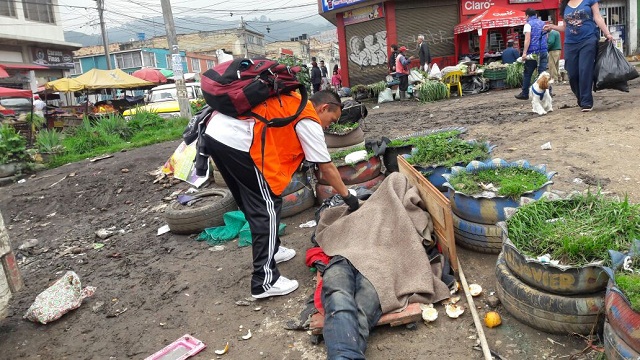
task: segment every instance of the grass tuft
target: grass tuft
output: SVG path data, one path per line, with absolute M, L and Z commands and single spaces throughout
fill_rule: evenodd
M 511 197 L 517 199 L 525 193 L 539 189 L 547 180 L 546 175 L 532 169 L 528 169 L 520 167 L 501 167 L 503 168 L 485 169 L 473 173 L 467 172 L 460 172 L 450 178 L 449 183 L 458 191 L 468 195 L 473 195 L 482 193 L 484 189 L 482 185 L 492 184 L 498 189 L 497 194 L 501 196 Z
M 458 138 L 460 131 L 448 131 L 411 139 L 411 143 L 414 148 L 412 155 L 407 159 L 410 164 L 422 166 L 444 166 L 449 167 L 461 163 L 468 163 L 474 160 L 483 160 L 489 158 L 489 150 L 486 144 L 481 142 L 469 142 Z

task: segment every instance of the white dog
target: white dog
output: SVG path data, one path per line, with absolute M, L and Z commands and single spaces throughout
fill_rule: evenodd
M 552 104 L 552 98 L 549 89 L 550 85 L 553 81 L 550 76 L 549 72 L 543 71 L 538 77 L 534 83 L 531 87 L 529 93 L 529 97 L 532 103 L 533 111 L 539 115 L 544 115 L 549 112 L 553 111 Z

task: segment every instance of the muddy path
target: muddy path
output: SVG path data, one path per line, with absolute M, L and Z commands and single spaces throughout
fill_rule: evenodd
M 279 267 L 284 275 L 299 280 L 302 287 L 291 295 L 240 306 L 234 303 L 249 297 L 251 254 L 249 248 L 239 248 L 236 241 L 227 243 L 223 251 L 210 251 L 207 244 L 194 241 L 193 237 L 168 234 L 157 236 L 155 231 L 163 225 L 162 208 L 173 191 L 189 188 L 186 184 L 155 183 L 150 172 L 162 165 L 179 143 L 171 142 L 115 154 L 112 158 L 93 163 L 85 161 L 38 173 L 24 183 L 0 188 L 0 206 L 19 260 L 26 288 L 14 297 L 9 317 L 0 321 L 0 359 L 143 359 L 188 332 L 209 346 L 197 359 L 217 358 L 212 351 L 228 341 L 232 349 L 223 359 L 324 359 L 324 345 L 311 345 L 308 333 L 284 330 L 285 322 L 298 316 L 314 287 L 313 275 L 303 263 L 312 229 L 299 229 L 298 225 L 314 218 L 312 210 L 284 220 L 288 227 L 282 243 L 297 250 L 298 256 Z M 530 103 L 513 99 L 514 91 L 497 91 L 424 105 L 412 102 L 370 105 L 366 136 L 372 138 L 402 135 L 417 131 L 450 126 L 466 126 L 466 138 L 485 139 L 498 146 L 493 155 L 509 160 L 526 159 L 535 164 L 544 163 L 557 172 L 554 188 L 564 191 L 580 190 L 600 185 L 604 191 L 619 195 L 627 194 L 635 202 L 640 201 L 640 169 L 636 162 L 640 140 L 635 134 L 640 111 L 640 85 L 634 80 L 630 93 L 606 92 L 597 93 L 595 111 L 581 114 L 566 85 L 556 86 L 555 112 L 541 118 L 529 112 Z M 430 325 L 420 323 L 415 327 L 379 328 L 371 335 L 367 357 L 371 359 L 428 358 L 481 359 L 481 352 L 471 349 L 477 340 L 469 311 L 457 320 L 448 319 L 441 308 L 439 320 Z M 587 345 L 579 337 L 547 335 L 521 324 L 499 307 L 504 325 L 485 331 L 491 348 L 507 359 L 560 359 L 579 352 Z M 98 287 L 94 296 L 85 300 L 81 307 L 49 325 L 36 325 L 21 318 L 37 294 L 68 270 L 76 271 L 84 284 Z M 495 257 L 461 250 L 459 256 L 469 282 L 479 283 L 486 290 L 475 302 L 481 317 L 488 309 L 486 298 L 495 288 Z M 96 230 L 114 227 L 125 232 L 104 240 L 96 238 Z M 34 237 L 39 243 L 28 251 L 17 251 L 19 245 Z M 254 336 L 249 340 L 240 340 L 249 328 Z M 552 150 L 541 150 L 540 145 L 551 141 Z M 96 250 L 94 243 L 101 243 L 105 246 Z

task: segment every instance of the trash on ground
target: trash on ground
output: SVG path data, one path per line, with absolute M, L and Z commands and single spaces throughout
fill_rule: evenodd
M 247 340 L 251 338 L 252 336 L 251 329 L 250 331 L 249 329 L 247 334 L 242 336 L 241 338 L 244 340 Z
M 299 228 L 311 228 L 317 226 L 317 222 L 315 220 L 312 220 L 308 221 L 299 225 Z
M 237 210 L 228 212 L 223 215 L 224 226 L 207 228 L 196 237 L 196 241 L 205 241 L 211 246 L 221 244 L 232 240 L 239 236 L 238 247 L 248 246 L 252 243 L 249 225 L 242 211 Z M 278 234 L 281 235 L 284 233 L 286 226 L 284 223 L 280 223 L 278 230 Z
M 252 304 L 248 301 L 244 300 L 240 300 L 235 302 L 235 304 L 238 306 L 249 306 Z
M 97 288 L 89 286 L 82 289 L 80 280 L 77 274 L 72 271 L 68 271 L 64 276 L 59 279 L 51 286 L 38 295 L 23 317 L 24 319 L 45 324 L 57 320 L 69 311 L 76 309 L 80 306 L 84 298 L 92 296 Z
M 480 285 L 476 284 L 470 284 L 469 286 L 469 290 L 470 294 L 474 297 L 480 295 L 482 292 L 482 288 Z
M 201 341 L 187 334 L 178 339 L 161 350 L 148 357 L 144 360 L 183 360 L 195 355 L 207 347 L 202 341 Z M 223 354 L 228 350 L 228 342 L 227 345 Z M 215 350 L 216 354 L 218 354 L 218 350 Z
M 422 304 L 421 303 L 420 308 L 422 311 L 422 317 L 425 322 L 432 322 L 436 320 L 438 316 L 438 311 L 433 306 L 433 304 Z
M 103 240 L 107 239 L 108 238 L 117 234 L 124 234 L 125 230 L 121 229 L 117 231 L 115 226 L 113 227 L 100 229 L 95 232 L 95 235 L 99 238 Z
M 221 251 L 225 249 L 225 246 L 221 245 L 218 245 L 208 248 L 209 251 L 216 252 Z
M 501 323 L 501 319 L 500 315 L 496 312 L 495 311 L 491 311 L 486 314 L 484 319 L 485 325 L 489 328 L 493 328 L 499 326 Z
M 354 164 L 360 161 L 367 159 L 367 151 L 365 150 L 359 150 L 361 151 L 356 151 L 349 154 L 345 156 L 345 163 L 348 164 Z
M 112 155 L 106 155 L 102 156 L 96 157 L 95 158 L 88 160 L 91 162 L 95 162 L 106 159 L 111 158 L 114 156 Z
M 22 244 L 18 247 L 18 250 L 26 250 L 35 247 L 39 242 L 37 239 L 33 238 L 34 239 L 29 239 L 27 240 Z
M 106 245 L 102 243 L 95 243 L 94 242 L 93 247 L 94 250 L 98 250 L 104 247 Z
M 372 108 L 373 109 L 379 109 L 380 107 L 381 106 L 377 105 Z
M 546 143 L 542 145 L 541 144 L 541 149 L 544 150 L 550 150 L 552 149 L 551 142 L 548 142 Z
M 257 307 L 256 307 L 252 310 L 257 311 L 259 311 L 263 308 L 259 306 Z
M 218 355 L 223 355 L 227 353 L 229 349 L 229 343 L 227 342 L 224 348 L 220 350 L 215 350 L 214 353 Z
M 451 318 L 457 318 L 464 313 L 464 307 L 458 305 L 452 304 L 447 304 L 445 307 L 447 315 Z
M 16 182 L 19 184 L 21 184 L 26 182 L 26 179 L 22 179 Z
M 157 236 L 163 235 L 164 234 L 170 231 L 170 229 L 168 224 L 166 224 L 157 229 Z

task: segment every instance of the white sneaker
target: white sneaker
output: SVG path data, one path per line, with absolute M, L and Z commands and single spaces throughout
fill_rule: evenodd
M 279 263 L 287 261 L 293 258 L 296 254 L 295 250 L 281 246 L 280 245 L 278 252 L 274 255 L 274 259 L 277 265 L 277 263 Z
M 261 294 L 256 295 L 252 295 L 253 298 L 260 299 L 275 296 L 286 295 L 292 292 L 297 289 L 299 285 L 296 280 L 291 280 L 281 275 L 276 282 L 272 286 L 269 290 Z

